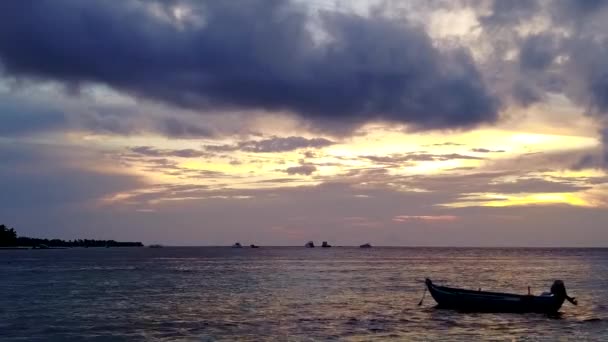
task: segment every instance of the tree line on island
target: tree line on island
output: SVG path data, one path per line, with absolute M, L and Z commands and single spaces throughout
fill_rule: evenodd
M 141 247 L 144 245 L 140 242 L 120 242 L 113 240 L 76 239 L 74 240 L 48 239 L 34 238 L 18 236 L 16 230 L 12 228 L 9 228 L 3 224 L 0 227 L 0 247 L 82 247 Z

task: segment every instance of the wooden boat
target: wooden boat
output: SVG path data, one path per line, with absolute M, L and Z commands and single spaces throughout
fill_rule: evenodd
M 522 312 L 555 313 L 560 309 L 564 301 L 567 300 L 573 304 L 578 305 L 576 299 L 568 296 L 563 281 L 557 279 L 551 287 L 550 293 L 544 293 L 538 297 L 530 294 L 524 295 L 512 294 L 506 293 L 469 290 L 435 285 L 428 277 L 425 281 L 428 290 L 440 308 L 446 308 L 472 312 Z

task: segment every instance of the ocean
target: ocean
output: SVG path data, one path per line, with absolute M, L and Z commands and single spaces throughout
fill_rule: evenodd
M 372 340 L 431 341 L 521 340 L 526 341 L 608 341 L 608 249 L 444 248 L 402 248 L 376 247 L 369 249 L 341 247 L 307 249 L 302 247 L 272 247 L 234 249 L 227 247 L 167 247 L 163 248 L 79 248 L 60 250 L 0 250 L 0 341 L 368 341 Z M 565 302 L 558 315 L 465 313 L 435 308 L 435 303 L 428 293 L 420 306 L 426 276 L 438 284 L 469 288 L 512 292 L 525 294 L 529 285 L 535 295 L 547 291 L 555 279 L 563 279 L 570 295 L 578 298 L 578 307 Z

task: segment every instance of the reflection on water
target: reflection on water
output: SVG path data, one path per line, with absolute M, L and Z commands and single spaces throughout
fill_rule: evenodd
M 132 248 L 0 251 L 0 339 L 8 341 L 26 338 L 33 340 L 97 339 L 122 340 L 294 340 L 346 340 L 353 341 L 377 339 L 441 340 L 495 338 L 499 340 L 524 339 L 608 340 L 608 249 L 536 249 L 352 248 L 310 249 L 295 248 L 248 249 L 216 248 Z M 423 305 L 417 306 L 423 292 L 425 276 L 438 284 L 525 293 L 530 285 L 535 295 L 547 290 L 556 278 L 564 280 L 569 293 L 580 301 L 577 307 L 565 303 L 558 317 L 550 317 L 539 314 L 488 314 L 464 313 L 435 309 L 433 299 L 427 295 Z

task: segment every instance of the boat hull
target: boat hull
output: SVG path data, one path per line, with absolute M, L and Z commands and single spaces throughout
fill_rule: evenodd
M 549 313 L 555 313 L 560 309 L 565 299 L 554 295 L 544 295 L 540 296 L 511 294 L 494 292 L 467 290 L 434 285 L 428 278 L 426 284 L 429 291 L 434 299 L 437 303 L 439 308 L 445 308 L 471 312 L 512 312 L 521 313 L 526 312 Z

